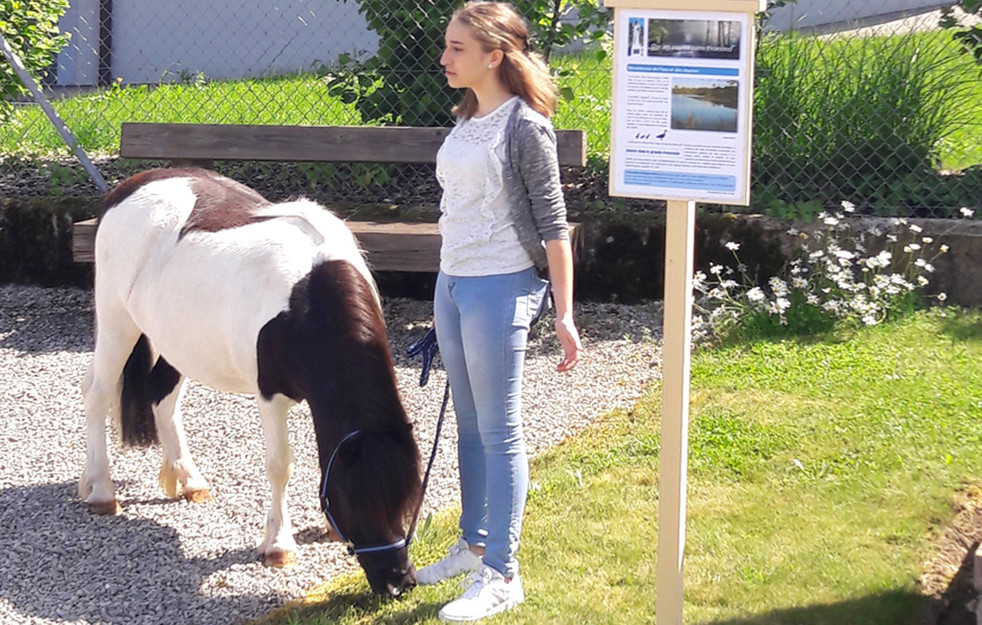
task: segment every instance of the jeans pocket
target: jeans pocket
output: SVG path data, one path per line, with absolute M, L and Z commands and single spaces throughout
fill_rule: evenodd
M 550 286 L 549 282 L 537 276 L 533 270 L 528 271 L 528 281 L 524 283 L 522 293 L 518 294 L 516 305 L 514 323 L 517 326 L 529 329 L 548 311 Z

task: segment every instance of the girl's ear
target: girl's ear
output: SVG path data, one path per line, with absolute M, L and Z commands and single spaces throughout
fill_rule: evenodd
M 500 49 L 496 49 L 490 53 L 491 57 L 489 62 L 495 66 L 500 65 L 501 62 L 504 56 L 504 52 Z

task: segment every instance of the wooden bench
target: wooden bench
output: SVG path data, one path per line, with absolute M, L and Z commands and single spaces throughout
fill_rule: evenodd
M 434 164 L 438 150 L 450 129 L 439 127 L 378 127 L 226 125 L 143 123 L 123 123 L 119 155 L 124 158 L 166 160 L 173 166 L 196 166 L 211 167 L 216 160 L 240 160 L 306 162 L 353 162 Z M 350 227 L 365 249 L 374 271 L 436 272 L 439 268 L 440 237 L 437 224 L 396 222 L 348 221 Z M 560 166 L 583 167 L 586 163 L 586 133 L 581 130 L 560 130 L 556 133 Z M 73 257 L 76 262 L 89 263 L 94 261 L 94 244 L 97 221 L 93 219 L 73 224 Z M 581 235 L 579 226 L 571 223 L 570 233 L 575 249 Z

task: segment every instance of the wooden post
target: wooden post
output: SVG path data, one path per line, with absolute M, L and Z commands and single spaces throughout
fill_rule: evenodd
M 660 450 L 655 620 L 657 625 L 682 625 L 683 603 L 690 376 L 692 295 L 696 201 L 747 205 L 749 201 L 754 39 L 753 15 L 766 9 L 766 0 L 604 0 L 605 7 L 614 8 L 614 70 L 612 89 L 610 195 L 667 200 L 663 346 L 661 446 Z M 716 88 L 737 89 L 736 122 L 733 128 L 694 127 L 674 121 L 676 86 L 687 81 L 697 89 Z M 734 146 L 711 164 L 689 155 L 687 150 L 712 152 L 725 145 Z M 718 32 L 741 33 L 730 47 L 712 43 L 712 21 Z M 676 27 L 674 40 L 664 42 L 650 35 L 653 21 L 658 33 Z M 698 41 L 700 32 L 706 33 L 705 42 Z
M 683 567 L 685 535 L 691 333 L 692 283 L 694 260 L 694 237 L 696 206 L 694 201 L 668 200 L 667 207 L 663 341 L 662 413 L 659 486 L 658 536 L 656 572 L 656 624 L 661 625 L 677 625 L 682 623 L 683 595 Z

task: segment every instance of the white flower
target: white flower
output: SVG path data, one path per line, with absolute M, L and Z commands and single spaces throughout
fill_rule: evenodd
M 806 279 L 799 277 L 794 277 L 791 282 L 793 287 L 799 289 L 804 289 L 808 287 L 808 282 Z
M 942 292 L 937 295 L 937 299 L 941 302 L 945 302 L 947 300 L 947 296 L 945 292 Z
M 866 314 L 862 318 L 863 323 L 868 326 L 877 325 L 877 320 L 874 314 L 871 312 Z
M 790 227 L 786 232 L 787 235 L 794 237 L 799 235 L 799 231 L 795 228 L 794 227 Z
M 849 213 L 856 211 L 855 210 L 855 205 L 851 202 L 844 200 L 841 203 L 842 209 Z
M 949 250 L 950 249 L 948 245 L 944 244 L 942 244 L 939 249 L 941 253 L 947 253 Z
M 823 222 L 825 225 L 834 226 L 839 224 L 839 219 L 834 216 L 826 216 L 823 218 Z
M 897 236 L 893 234 L 888 234 L 887 237 L 887 241 L 891 243 L 896 243 L 898 240 Z
M 747 298 L 752 302 L 762 302 L 765 298 L 765 294 L 763 290 L 759 287 L 754 287 L 746 293 Z
M 775 276 L 769 279 L 769 284 L 771 288 L 775 295 L 784 295 L 788 293 L 788 288 L 786 283 L 781 279 Z
M 725 245 L 726 248 L 731 251 L 735 251 L 739 250 L 740 246 L 740 244 L 735 242 L 727 242 Z
M 710 273 L 717 275 L 717 276 L 721 274 L 723 270 L 723 266 L 721 265 L 711 265 L 710 268 Z
M 910 224 L 909 226 L 909 230 L 914 233 L 918 233 L 922 232 L 922 228 L 919 226 L 915 224 Z
M 974 210 L 967 207 L 962 207 L 961 209 L 960 207 L 960 212 L 963 217 L 969 218 L 973 217 L 974 213 Z
M 769 302 L 766 307 L 769 314 L 783 316 L 784 311 L 790 306 L 790 302 L 783 298 L 778 298 L 773 302 Z
M 927 285 L 929 282 L 926 278 L 922 276 L 918 276 L 917 279 L 918 285 L 922 287 Z
M 931 237 L 923 237 L 922 239 L 922 243 L 929 245 L 933 243 L 933 238 Z

